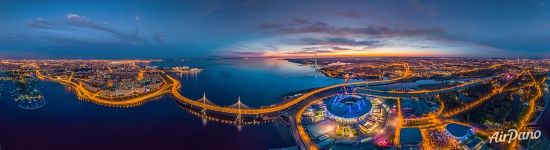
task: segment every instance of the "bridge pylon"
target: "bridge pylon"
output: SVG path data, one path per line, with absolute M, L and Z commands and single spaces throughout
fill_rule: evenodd
M 206 110 L 205 105 L 206 107 L 206 102 L 207 98 L 206 97 L 205 92 L 203 92 L 203 97 L 201 99 L 203 103 L 202 106 L 202 110 L 200 111 L 204 114 L 202 115 L 206 115 Z
M 242 111 L 241 106 L 240 95 L 238 98 L 237 105 L 238 111 L 236 119 L 237 124 L 240 124 L 242 121 Z

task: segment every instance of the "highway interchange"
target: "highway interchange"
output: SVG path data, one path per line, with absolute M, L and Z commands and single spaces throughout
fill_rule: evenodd
M 182 85 L 178 79 L 166 74 L 163 78 L 164 83 L 162 87 L 156 90 L 137 95 L 113 99 L 111 98 L 98 96 L 97 92 L 93 92 L 87 89 L 80 83 L 73 81 L 71 77 L 64 79 L 57 77 L 52 77 L 44 74 L 37 65 L 32 65 L 36 67 L 35 73 L 38 78 L 49 80 L 63 84 L 72 87 L 75 91 L 78 97 L 92 102 L 101 105 L 117 107 L 131 107 L 138 106 L 148 101 L 167 94 L 170 94 L 182 103 L 205 110 L 218 113 L 231 114 L 238 116 L 245 115 L 253 115 L 274 114 L 285 111 L 302 102 L 308 102 L 298 109 L 294 117 L 298 133 L 303 144 L 309 149 L 318 149 L 301 125 L 302 116 L 301 115 L 308 106 L 319 99 L 306 101 L 311 97 L 320 93 L 346 86 L 358 86 L 387 83 L 393 83 L 410 77 L 412 73 L 407 63 L 393 64 L 402 66 L 404 71 L 401 77 L 388 80 L 345 83 L 319 88 L 308 92 L 294 99 L 278 104 L 272 106 L 256 108 L 242 108 L 226 107 L 194 100 L 184 96 L 179 92 Z M 455 115 L 465 112 L 482 104 L 494 96 L 503 92 L 503 91 L 516 90 L 527 87 L 534 87 L 537 94 L 529 99 L 529 107 L 525 114 L 518 123 L 518 131 L 527 130 L 527 125 L 533 116 L 537 100 L 543 95 L 542 86 L 546 78 L 537 81 L 533 76 L 529 70 L 525 70 L 515 76 L 515 78 L 525 75 L 530 77 L 532 81 L 524 84 L 520 87 L 508 88 L 509 82 L 500 87 L 492 89 L 492 91 L 481 97 L 461 107 L 447 110 L 442 102 L 440 111 L 435 115 L 419 118 L 404 119 L 399 108 L 397 111 L 399 123 L 398 128 L 405 127 L 431 128 L 438 127 L 451 123 L 458 123 L 473 127 L 472 125 L 456 121 L 451 119 Z M 481 82 L 481 80 L 475 80 L 450 87 L 433 90 L 401 91 L 377 91 L 380 92 L 386 92 L 394 94 L 413 94 L 434 93 L 452 90 L 462 87 Z M 487 135 L 489 131 L 485 131 L 474 128 L 477 134 Z M 518 147 L 518 142 L 514 141 L 509 146 L 510 150 Z M 397 132 L 395 137 L 399 137 L 399 132 Z M 395 138 L 394 142 L 398 142 L 398 138 Z M 499 66 L 490 66 L 494 68 Z

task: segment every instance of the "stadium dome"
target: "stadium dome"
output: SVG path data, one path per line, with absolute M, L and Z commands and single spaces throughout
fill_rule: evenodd
M 360 117 L 369 113 L 372 107 L 371 101 L 366 98 L 356 95 L 347 95 L 341 94 L 343 95 L 338 95 L 325 101 L 326 106 L 329 113 L 333 116 L 345 119 L 351 119 Z
M 458 138 L 461 138 L 467 136 L 469 132 L 470 128 L 471 127 L 464 126 L 459 124 L 451 123 L 446 126 L 447 131 L 452 135 Z

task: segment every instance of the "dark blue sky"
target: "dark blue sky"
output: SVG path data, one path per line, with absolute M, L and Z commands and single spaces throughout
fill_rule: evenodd
M 493 1 L 488 0 L 440 1 L 416 0 L 390 1 L 326 1 L 310 0 L 306 1 L 286 0 L 248 0 L 160 1 L 146 0 L 124 1 L 85 1 L 1 0 L 0 5 L 0 58 L 159 58 L 221 56 L 310 56 L 314 51 L 323 56 L 469 56 L 492 57 L 550 57 L 550 2 L 541 0 Z

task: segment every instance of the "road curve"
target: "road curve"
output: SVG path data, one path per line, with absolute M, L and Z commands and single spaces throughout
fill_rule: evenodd
M 172 95 L 179 100 L 184 103 L 212 111 L 231 114 L 247 115 L 251 115 L 266 114 L 278 112 L 286 109 L 291 107 L 300 102 L 314 95 L 328 90 L 345 86 L 354 85 L 364 85 L 373 84 L 388 83 L 393 82 L 407 78 L 411 76 L 410 68 L 407 63 L 402 64 L 405 70 L 402 76 L 391 80 L 375 81 L 358 82 L 343 84 L 338 84 L 317 89 L 304 94 L 297 98 L 271 107 L 267 107 L 251 109 L 243 109 L 245 108 L 240 109 L 236 108 L 226 107 L 204 103 L 190 99 L 180 94 L 179 89 L 181 85 L 178 80 L 172 77 L 167 75 L 167 78 L 175 83 L 172 87 Z
M 69 80 L 58 79 L 46 76 L 44 76 L 37 66 L 36 74 L 38 78 L 51 80 L 63 84 L 68 85 L 74 88 L 79 98 L 87 99 L 95 103 L 111 106 L 136 106 L 143 103 L 148 100 L 169 93 L 173 95 L 179 101 L 193 106 L 202 108 L 206 110 L 223 113 L 242 115 L 254 115 L 274 113 L 284 110 L 293 106 L 316 94 L 336 88 L 352 85 L 364 85 L 386 83 L 390 83 L 407 78 L 411 76 L 411 72 L 408 64 L 404 63 L 396 65 L 402 65 L 405 69 L 402 76 L 394 79 L 378 81 L 370 81 L 338 84 L 317 89 L 304 94 L 297 98 L 271 107 L 253 108 L 248 109 L 246 108 L 236 108 L 214 105 L 197 101 L 183 96 L 179 91 L 182 85 L 176 78 L 166 75 L 164 79 L 165 85 L 156 91 L 119 101 L 115 101 L 95 96 L 95 94 L 81 85 Z

